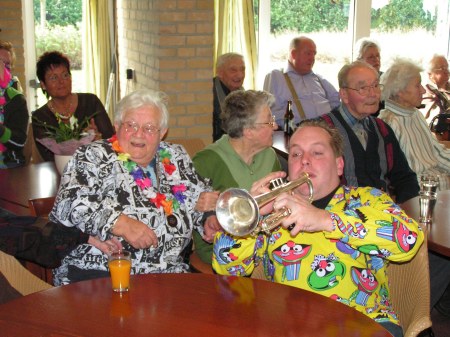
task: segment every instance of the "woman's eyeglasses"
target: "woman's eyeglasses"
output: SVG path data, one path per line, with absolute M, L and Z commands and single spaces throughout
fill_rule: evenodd
M 255 125 L 265 125 L 269 126 L 273 128 L 276 124 L 275 120 L 275 116 L 273 115 L 272 114 L 271 121 L 269 122 L 256 122 Z
M 139 126 L 136 122 L 132 121 L 127 121 L 122 123 L 127 133 L 135 133 L 139 131 L 142 128 L 144 134 L 151 135 L 155 134 L 161 130 L 155 126 L 151 124 L 146 124 L 142 126 Z
M 47 80 L 51 82 L 59 82 L 61 80 L 65 81 L 71 78 L 71 74 L 67 72 L 68 73 L 63 73 L 63 74 L 59 76 L 55 74 L 49 76 Z

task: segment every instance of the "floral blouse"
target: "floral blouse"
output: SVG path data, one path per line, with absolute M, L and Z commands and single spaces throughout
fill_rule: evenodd
M 194 169 L 190 158 L 182 146 L 161 142 L 157 154 L 156 174 L 158 183 L 158 192 L 165 195 L 167 199 L 177 198 L 179 205 L 170 216 L 166 215 L 162 206 L 158 207 L 146 197 L 107 140 L 99 140 L 78 149 L 64 171 L 54 207 L 49 217 L 51 221 L 56 222 L 68 227 L 76 227 L 85 233 L 106 240 L 112 238 L 111 229 L 119 215 L 123 214 L 140 221 L 149 226 L 158 236 L 158 246 L 145 249 L 136 249 L 119 237 L 124 247 L 132 253 L 132 274 L 188 272 L 188 266 L 183 259 L 183 255 L 189 247 L 194 227 L 202 233 L 201 221 L 204 214 L 194 210 L 199 194 L 204 191 L 210 191 L 209 183 L 198 176 Z M 69 270 L 73 267 L 85 270 L 108 271 L 107 262 L 109 257 L 90 244 L 81 244 L 63 259 L 61 267 L 54 270 L 54 285 L 70 283 Z M 172 169 L 166 171 L 165 166 L 158 156 L 162 152 L 170 158 Z M 179 191 L 174 194 L 173 187 L 183 185 L 187 188 L 180 197 Z

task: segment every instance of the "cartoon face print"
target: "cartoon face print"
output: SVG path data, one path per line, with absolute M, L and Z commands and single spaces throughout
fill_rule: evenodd
M 377 229 L 377 236 L 382 238 L 396 242 L 399 249 L 403 252 L 408 252 L 414 247 L 417 240 L 417 233 L 412 231 L 402 223 L 399 222 L 396 218 L 392 218 L 392 223 L 387 221 L 376 221 L 376 224 L 381 225 L 381 227 Z
M 357 286 L 359 290 L 364 292 L 368 294 L 370 294 L 374 292 L 378 286 L 378 282 L 375 277 L 369 269 L 364 269 L 355 267 L 351 267 L 351 276 L 353 281 Z
M 343 278 L 346 272 L 346 268 L 344 264 L 338 260 L 333 253 L 326 257 L 323 255 L 316 255 L 312 264 L 311 265 L 312 273 L 308 277 L 308 285 L 313 289 L 317 291 L 321 291 L 333 288 L 339 284 L 339 280 Z
M 221 235 L 214 245 L 214 254 L 219 264 L 225 265 L 236 260 L 237 256 L 230 251 L 233 249 L 239 248 L 242 244 L 236 242 L 234 239 L 225 235 Z
M 300 268 L 301 260 L 310 254 L 311 245 L 303 245 L 290 240 L 289 241 L 276 248 L 272 253 L 273 258 L 277 263 L 281 264 L 283 268 L 282 281 L 286 280 L 290 281 L 298 279 Z
M 83 205 L 78 205 L 77 207 L 73 208 L 70 216 L 72 224 L 76 225 L 77 224 L 84 223 L 87 217 L 88 212 L 89 214 L 89 209 L 87 206 Z

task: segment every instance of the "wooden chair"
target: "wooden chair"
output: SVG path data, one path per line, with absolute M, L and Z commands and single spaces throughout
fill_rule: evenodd
M 40 198 L 30 199 L 29 198 L 28 203 L 30 210 L 30 214 L 33 216 L 44 217 L 48 217 L 48 215 L 51 211 L 53 207 L 55 201 L 55 197 L 53 196 L 51 197 Z
M 430 290 L 429 267 L 427 239 L 425 235 L 424 242 L 415 257 L 411 260 L 405 263 L 397 264 L 392 262 L 387 269 L 387 273 L 390 284 L 390 294 L 395 312 L 398 314 L 403 331 L 405 337 L 412 337 L 417 336 L 422 331 L 432 326 L 430 315 Z M 425 234 L 427 229 L 423 228 Z
M 203 149 L 205 146 L 205 144 L 203 140 L 199 138 L 181 139 L 183 138 L 174 138 L 172 139 L 166 140 L 171 143 L 183 145 L 186 150 L 191 158 L 199 151 Z
M 12 256 L 0 251 L 0 271 L 5 277 L 11 285 L 14 288 L 21 294 L 25 296 L 32 293 L 52 288 L 51 285 L 43 281 L 31 273 L 27 270 Z
M 53 195 L 52 197 L 38 198 L 28 200 L 28 204 L 30 209 L 30 215 L 39 217 L 47 218 L 53 207 L 55 201 L 55 197 Z M 23 261 L 24 266 L 32 273 L 36 276 L 48 283 L 52 283 L 52 270 L 48 268 L 43 267 L 35 263 L 27 261 Z
M 214 274 L 213 269 L 212 271 L 212 266 L 202 261 L 196 252 L 195 249 L 193 249 L 190 256 L 190 265 L 191 269 L 193 272 L 209 274 Z

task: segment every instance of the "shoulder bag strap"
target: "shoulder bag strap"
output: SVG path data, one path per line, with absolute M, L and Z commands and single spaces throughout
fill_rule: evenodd
M 300 101 L 297 94 L 289 77 L 287 73 L 284 73 L 285 80 L 289 89 L 290 90 L 295 104 L 299 113 L 299 114 L 303 121 L 304 119 L 305 121 L 306 117 Z

